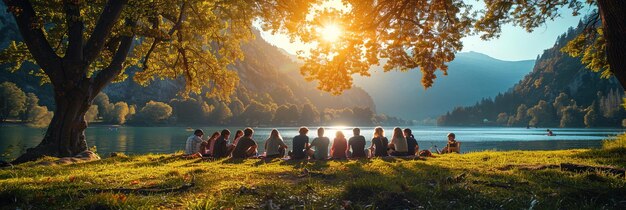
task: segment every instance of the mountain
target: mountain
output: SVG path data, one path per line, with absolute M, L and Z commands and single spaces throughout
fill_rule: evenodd
M 581 62 L 580 58 L 574 58 L 560 51 L 567 43 L 579 34 L 584 26 L 581 21 L 576 29 L 571 28 L 564 34 L 559 37 L 552 48 L 546 49 L 538 59 L 532 71 L 508 91 L 490 96 L 494 99 L 487 99 L 477 102 L 474 106 L 459 107 L 437 119 L 439 125 L 481 125 L 488 124 L 492 125 L 511 126 L 573 127 L 620 126 L 622 119 L 626 117 L 626 113 L 621 107 L 624 90 L 617 80 L 612 76 L 607 79 L 601 78 L 600 73 L 593 72 L 585 67 Z
M 407 72 L 392 71 L 384 73 L 381 67 L 374 68 L 371 77 L 361 77 L 355 78 L 355 84 L 361 87 L 369 93 L 376 103 L 378 112 L 396 116 L 401 116 L 405 119 L 421 120 L 427 118 L 434 118 L 451 110 L 455 107 L 471 105 L 479 100 L 505 91 L 520 80 L 531 70 L 534 63 L 534 60 L 514 61 L 507 61 L 499 60 L 477 52 L 457 53 L 455 60 L 449 63 L 448 76 L 443 76 L 441 72 L 437 72 L 437 78 L 431 88 L 424 90 L 421 84 L 421 73 L 418 68 Z

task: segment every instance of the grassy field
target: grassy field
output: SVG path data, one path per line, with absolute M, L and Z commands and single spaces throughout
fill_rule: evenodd
M 561 170 L 557 167 L 535 167 L 541 165 L 572 163 L 596 166 L 626 167 L 626 136 L 617 140 L 605 142 L 605 148 L 594 150 L 526 151 L 496 152 L 490 151 L 462 154 L 441 155 L 431 158 L 413 160 L 396 158 L 363 160 L 335 161 L 233 160 L 208 161 L 197 159 L 186 159 L 170 154 L 159 154 L 115 157 L 87 163 L 64 165 L 42 166 L 40 161 L 0 170 L 0 208 L 13 209 L 66 209 L 70 208 L 105 209 L 152 209 L 156 208 L 193 209 L 245 208 L 276 209 L 420 209 L 604 209 L 626 209 L 626 181 L 624 177 L 600 172 L 590 172 L 578 173 Z M 171 191 L 158 190 L 152 191 L 135 189 L 167 189 Z

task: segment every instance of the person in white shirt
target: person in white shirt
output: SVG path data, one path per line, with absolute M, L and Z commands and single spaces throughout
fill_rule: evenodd
M 288 147 L 284 142 L 279 132 L 275 129 L 274 128 L 271 132 L 270 136 L 265 142 L 265 157 L 268 158 L 280 158 L 284 157 L 285 153 L 285 152 Z
M 390 155 L 395 156 L 406 156 L 408 151 L 408 147 L 406 138 L 404 136 L 402 129 L 398 127 L 395 127 L 393 131 L 393 135 L 391 141 L 391 143 L 387 146 L 390 150 Z
M 186 144 L 185 147 L 185 155 L 194 156 L 200 156 L 201 158 L 202 154 L 200 152 L 201 150 L 201 146 L 203 142 L 202 138 L 204 134 L 202 130 L 198 129 L 199 130 L 195 130 L 194 134 L 187 138 Z

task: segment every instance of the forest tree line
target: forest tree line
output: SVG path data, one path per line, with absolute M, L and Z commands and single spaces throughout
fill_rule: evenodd
M 494 100 L 490 99 L 485 99 L 471 107 L 458 107 L 442 116 L 438 120 L 438 125 L 492 125 L 505 126 L 524 127 L 528 126 L 533 127 L 613 127 L 621 125 L 626 127 L 626 111 L 623 107 L 622 100 L 623 96 L 622 92 L 612 90 L 607 93 L 597 92 L 596 97 L 592 99 L 590 105 L 582 105 L 585 103 L 579 103 L 567 94 L 562 92 L 557 97 L 550 101 L 540 100 L 535 104 L 527 105 L 522 103 L 517 106 L 517 108 L 511 111 L 501 111 L 503 107 L 510 107 L 514 105 L 504 105 L 511 103 L 511 97 L 507 94 L 500 94 Z
M 280 105 L 274 102 L 270 95 L 266 94 L 258 100 L 251 98 L 246 98 L 247 103 L 242 102 L 237 96 L 233 96 L 230 101 L 220 101 L 216 99 L 198 95 L 186 98 L 178 97 L 167 102 L 151 101 L 141 105 L 132 104 L 122 101 L 112 102 L 106 93 L 101 93 L 95 98 L 84 119 L 90 123 L 96 123 L 118 125 L 128 124 L 133 125 L 164 125 L 168 124 L 185 125 L 246 125 L 250 126 L 269 125 L 289 126 L 312 125 L 332 125 L 336 124 L 359 125 L 409 125 L 408 121 L 382 114 L 377 114 L 368 107 L 357 107 L 338 109 L 327 108 L 320 111 L 311 102 L 300 105 L 288 103 Z M 2 82 L 0 86 L 2 110 L 0 114 L 0 120 L 4 122 L 9 119 L 26 124 L 33 127 L 46 127 L 52 118 L 53 114 L 47 107 L 38 105 L 39 98 L 34 94 L 22 91 L 16 84 L 9 82 Z

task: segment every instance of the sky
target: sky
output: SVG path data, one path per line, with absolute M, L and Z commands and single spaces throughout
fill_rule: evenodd
M 463 39 L 464 46 L 462 52 L 467 52 L 472 51 L 482 53 L 497 59 L 510 61 L 527 60 L 533 60 L 546 49 L 552 47 L 556 41 L 557 37 L 567 31 L 568 27 L 575 27 L 583 15 L 572 17 L 570 10 L 561 12 L 562 17 L 557 18 L 553 21 L 549 21 L 543 26 L 537 28 L 531 33 L 526 32 L 523 28 L 507 25 L 502 28 L 501 36 L 497 39 L 486 41 L 481 40 L 478 36 L 467 37 Z M 291 43 L 286 35 L 278 34 L 272 34 L 263 30 L 261 34 L 264 39 L 270 43 L 285 50 L 293 55 L 299 50 L 307 50 L 309 47 L 301 42 Z M 475 8 L 483 8 L 480 2 L 473 2 Z M 586 15 L 586 9 L 581 12 Z

